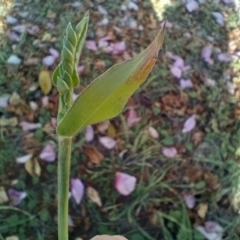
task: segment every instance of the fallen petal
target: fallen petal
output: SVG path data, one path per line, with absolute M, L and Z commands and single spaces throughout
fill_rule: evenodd
M 52 48 L 50 48 L 49 51 L 49 52 L 56 60 L 60 55 L 60 54 L 56 49 Z
M 212 14 L 216 21 L 219 25 L 224 26 L 224 22 L 225 22 L 224 18 L 222 14 L 218 12 L 212 12 Z
M 0 97 L 0 108 L 6 108 L 8 105 L 9 96 L 4 96 Z
M 129 1 L 128 5 L 128 9 L 136 11 L 138 11 L 139 8 L 138 8 L 137 4 L 131 1 Z
M 212 45 L 208 45 L 204 47 L 203 48 L 201 54 L 202 57 L 204 61 L 208 62 L 211 57 L 212 53 Z
M 184 80 L 185 79 L 180 79 L 180 88 L 183 90 L 184 89 L 193 87 L 193 84 L 191 80 L 190 79 Z
M 192 12 L 198 9 L 199 7 L 199 5 L 196 1 L 193 0 L 189 1 L 186 5 L 186 9 L 189 11 L 187 12 Z
M 136 185 L 137 180 L 136 177 L 133 176 L 122 172 L 117 172 L 115 176 L 115 187 L 120 194 L 126 196 L 130 195 L 134 190 Z
M 55 62 L 55 57 L 51 55 L 44 57 L 42 61 L 42 63 L 46 66 L 52 66 Z
M 120 42 L 113 44 L 112 49 L 112 53 L 115 54 L 119 54 L 124 52 L 126 48 L 125 42 L 121 41 L 123 42 Z
M 213 233 L 213 232 L 217 233 L 221 233 L 223 232 L 223 228 L 216 222 L 212 221 L 209 221 L 205 222 L 205 230 L 209 233 Z
M 18 191 L 14 189 L 10 188 L 8 191 L 8 195 L 10 200 L 10 205 L 12 206 L 16 206 L 20 204 L 23 199 L 27 196 L 27 193 L 24 191 Z
M 106 9 L 99 5 L 98 8 L 99 13 L 104 14 L 102 15 L 107 15 L 108 14 L 106 10 Z
M 42 127 L 43 126 L 39 123 L 32 123 L 24 121 L 20 123 L 21 128 L 22 126 L 23 131 L 29 131 L 37 129 Z
M 48 162 L 52 162 L 55 161 L 56 157 L 56 154 L 54 150 L 54 146 L 51 144 L 47 144 L 42 150 L 39 156 L 42 160 L 44 160 Z
M 131 107 L 128 111 L 127 116 L 127 123 L 128 127 L 132 127 L 141 120 L 141 119 L 142 118 L 137 116 L 137 112 L 132 108 Z
M 162 152 L 164 156 L 171 158 L 177 155 L 177 149 L 174 147 L 163 147 Z
M 116 143 L 116 142 L 113 138 L 106 136 L 102 137 L 99 137 L 99 141 L 102 145 L 108 149 L 111 149 L 115 147 Z
M 196 203 L 196 197 L 195 199 L 194 195 L 190 194 L 185 194 L 183 198 L 184 198 L 185 203 L 187 207 L 187 208 L 191 209 L 194 208 L 194 207 Z
M 83 197 L 84 193 L 84 186 L 81 180 L 77 178 L 75 179 L 71 179 L 71 193 L 77 204 L 81 204 L 80 203 Z
M 11 31 L 12 30 L 18 33 L 25 33 L 27 29 L 27 26 L 24 24 L 20 25 L 17 25 L 13 27 L 12 27 Z
M 95 41 L 91 40 L 87 40 L 89 41 L 86 41 L 86 48 L 93 51 L 99 50 L 98 49 Z
M 17 23 L 18 21 L 18 19 L 10 15 L 7 15 L 6 18 L 6 22 L 9 24 L 13 25 Z
M 75 226 L 73 220 L 71 216 L 69 214 L 68 219 L 68 226 L 70 227 L 74 227 Z
M 173 65 L 170 70 L 173 76 L 178 77 L 176 78 L 181 78 L 182 74 L 182 70 L 180 68 Z
M 32 154 L 29 154 L 16 158 L 16 162 L 19 163 L 24 163 L 31 159 L 33 155 Z
M 155 139 L 158 139 L 159 138 L 159 134 L 157 130 L 151 126 L 148 128 L 148 132 L 149 136 L 150 136 Z
M 219 54 L 218 55 L 218 60 L 221 62 L 231 62 L 233 60 L 233 56 L 231 54 L 227 53 L 221 53 Z
M 208 233 L 205 229 L 205 228 L 201 226 L 197 226 L 196 229 L 198 231 L 208 240 L 222 240 L 222 238 L 221 234 L 213 232 L 214 233 Z
M 15 42 L 19 42 L 21 38 L 20 37 L 16 32 L 12 31 L 10 31 L 10 33 L 9 31 L 7 35 L 9 39 L 9 40 Z
M 90 125 L 86 127 L 86 131 L 85 136 L 87 142 L 91 142 L 94 138 L 94 130 L 92 126 Z
M 16 55 L 12 55 L 8 58 L 7 62 L 8 64 L 19 65 L 21 64 L 22 60 Z
M 84 71 L 85 67 L 84 65 L 80 65 L 77 67 L 77 71 L 79 75 Z
M 183 68 L 185 64 L 183 59 L 182 58 L 178 56 L 174 56 L 175 62 L 173 64 L 174 67 L 177 67 L 181 69 Z
M 107 47 L 109 44 L 110 43 L 106 40 L 109 40 L 105 38 L 107 37 L 102 37 L 104 38 L 100 38 L 98 42 L 98 47 L 100 48 Z
M 182 131 L 184 133 L 189 132 L 195 128 L 196 124 L 196 122 L 195 115 L 193 115 L 187 119 L 184 124 Z

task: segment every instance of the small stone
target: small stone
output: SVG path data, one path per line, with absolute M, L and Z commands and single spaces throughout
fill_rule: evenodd
M 6 18 L 7 23 L 13 25 L 17 23 L 18 21 L 18 19 L 10 15 L 7 15 Z

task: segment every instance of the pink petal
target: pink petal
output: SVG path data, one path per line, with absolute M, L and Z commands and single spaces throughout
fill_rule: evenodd
M 45 97 L 42 97 L 41 101 L 42 103 L 43 108 L 44 107 L 48 105 L 49 103 L 49 97 L 48 96 L 43 96 Z
M 221 234 L 215 232 L 211 233 L 208 233 L 205 228 L 201 226 L 197 226 L 196 229 L 198 231 L 208 240 L 222 240 L 222 238 Z
M 10 205 L 12 206 L 16 206 L 20 204 L 23 199 L 27 196 L 27 193 L 24 191 L 18 191 L 14 189 L 10 188 L 8 191 L 8 195 L 10 199 Z
M 182 70 L 178 67 L 174 66 L 172 66 L 170 70 L 173 76 L 178 77 L 176 78 L 181 78 L 182 74 Z
M 25 33 L 27 29 L 27 26 L 23 24 L 21 25 L 19 25 L 12 27 L 12 30 L 19 33 Z
M 86 130 L 85 137 L 87 142 L 91 142 L 94 138 L 94 130 L 92 126 L 90 125 L 89 124 L 86 128 Z
M 56 129 L 57 125 L 57 119 L 55 118 L 51 118 L 51 124 L 54 129 Z
M 97 46 L 96 45 L 95 41 L 91 40 L 87 40 L 89 41 L 86 41 L 86 45 L 87 49 L 94 51 L 98 50 Z
M 98 47 L 100 48 L 107 47 L 109 44 L 110 43 L 106 40 L 109 40 L 105 38 L 107 37 L 102 37 L 104 38 L 100 38 L 98 42 Z
M 185 65 L 182 69 L 182 71 L 186 72 L 187 71 L 191 70 L 192 69 L 190 65 Z
M 189 1 L 186 5 L 186 9 L 189 11 L 187 12 L 192 12 L 198 9 L 199 7 L 199 5 L 196 1 L 193 0 Z
M 185 79 L 180 79 L 180 88 L 183 90 L 184 89 L 193 87 L 193 84 L 191 80 L 190 79 L 184 80 Z
M 112 49 L 113 47 L 113 49 L 112 53 L 115 54 L 119 54 L 124 52 L 126 48 L 125 42 L 121 41 L 123 42 L 120 42 L 113 44 Z
M 51 55 L 44 57 L 42 61 L 42 63 L 46 66 L 52 66 L 55 62 L 55 57 Z
M 55 161 L 56 157 L 56 152 L 55 154 L 54 148 L 52 144 L 47 144 L 42 150 L 39 156 L 40 156 L 41 159 L 47 161 L 47 162 L 51 162 Z
M 127 116 L 127 123 L 128 127 L 132 127 L 141 120 L 141 119 L 142 118 L 137 116 L 137 112 L 132 108 L 131 107 L 128 111 Z
M 68 226 L 70 227 L 74 227 L 75 226 L 73 220 L 71 216 L 69 214 L 68 219 Z
M 71 193 L 77 204 L 81 204 L 80 203 L 84 195 L 84 186 L 81 180 L 77 178 L 75 179 L 71 179 Z
M 203 48 L 201 54 L 202 57 L 204 61 L 209 62 L 210 59 L 212 54 L 212 45 L 208 45 L 204 47 Z
M 110 149 L 114 148 L 116 144 L 116 142 L 113 138 L 106 136 L 102 137 L 99 137 L 99 141 L 105 148 Z
M 99 5 L 98 8 L 99 13 L 104 14 L 102 15 L 107 15 L 108 14 L 106 10 L 106 9 Z
M 37 129 L 42 127 L 43 126 L 39 123 L 32 123 L 24 121 L 20 123 L 21 128 L 22 126 L 23 131 L 28 131 Z
M 195 128 L 196 124 L 196 122 L 195 115 L 193 115 L 187 119 L 184 124 L 182 131 L 184 133 L 189 132 Z
M 224 25 L 225 20 L 222 14 L 218 12 L 212 12 L 212 14 L 216 21 L 219 25 L 224 26 Z
M 227 4 L 234 3 L 234 0 L 222 0 L 223 3 Z
M 151 126 L 148 128 L 148 132 L 149 136 L 150 136 L 155 139 L 158 139 L 159 138 L 159 134 L 157 130 Z
M 232 55 L 228 53 L 220 53 L 218 56 L 218 60 L 221 62 L 231 62 L 233 59 Z
M 136 177 L 133 176 L 122 172 L 117 172 L 115 176 L 115 187 L 118 192 L 122 195 L 127 196 L 133 192 L 135 188 L 137 180 Z
M 50 48 L 49 51 L 49 52 L 56 60 L 60 55 L 60 54 L 56 49 L 52 48 Z
M 208 221 L 206 222 L 205 223 L 205 230 L 209 233 L 215 232 L 217 233 L 221 233 L 223 230 L 223 228 L 217 223 L 213 221 Z
M 84 71 L 85 67 L 84 65 L 80 65 L 77 67 L 77 71 L 79 75 Z
M 177 149 L 174 147 L 163 147 L 162 152 L 164 156 L 171 158 L 177 155 Z
M 194 208 L 194 207 L 196 203 L 196 197 L 195 199 L 194 195 L 190 194 L 185 194 L 183 198 L 184 198 L 185 203 L 187 207 L 187 208 L 191 209 Z
M 36 35 L 40 30 L 39 26 L 35 25 L 32 26 L 27 28 L 27 32 L 31 35 Z
M 177 67 L 181 69 L 183 68 L 185 64 L 183 59 L 182 58 L 178 56 L 174 56 L 175 62 L 173 64 L 174 67 Z
M 16 33 L 12 31 L 10 31 L 10 33 L 9 31 L 7 35 L 9 39 L 9 40 L 15 42 L 19 42 L 20 40 L 20 36 Z

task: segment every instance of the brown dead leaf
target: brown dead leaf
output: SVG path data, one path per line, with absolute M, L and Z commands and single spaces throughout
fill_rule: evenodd
M 88 157 L 88 159 L 90 162 L 95 164 L 98 165 L 102 162 L 104 158 L 103 154 L 98 151 L 95 147 L 85 147 L 84 146 L 83 151 Z
M 192 140 L 194 144 L 194 146 L 196 146 L 201 142 L 202 142 L 204 135 L 204 133 L 200 131 L 196 132 L 194 132 L 192 136 Z
M 197 208 L 198 208 L 197 212 L 199 217 L 204 218 L 205 218 L 208 208 L 208 204 L 206 203 L 200 203 Z
M 2 204 L 8 202 L 8 200 L 9 200 L 6 192 L 4 188 L 5 187 L 0 187 L 0 204 Z
M 25 168 L 28 173 L 33 177 L 34 176 L 38 176 L 38 178 L 41 174 L 41 168 L 39 164 L 39 163 L 35 157 L 34 159 L 32 159 L 28 160 L 25 164 Z
M 213 174 L 210 172 L 205 172 L 204 175 L 204 180 L 206 183 L 207 187 L 213 190 L 215 190 L 219 189 L 221 185 L 220 185 L 218 176 Z
M 90 240 L 128 240 L 126 238 L 118 235 L 113 236 L 105 235 L 100 235 L 96 236 Z
M 92 187 L 87 187 L 87 194 L 88 198 L 98 205 L 100 207 L 102 207 L 102 204 L 101 199 L 98 192 L 97 191 L 97 190 Z
M 42 70 L 39 75 L 39 84 L 43 93 L 46 95 L 47 94 L 51 91 L 52 86 L 51 77 L 49 71 L 43 70 Z

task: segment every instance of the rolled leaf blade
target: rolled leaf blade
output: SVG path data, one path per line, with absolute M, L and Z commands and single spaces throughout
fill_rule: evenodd
M 122 63 L 116 65 L 112 67 L 103 74 L 94 80 L 79 96 L 59 124 L 57 130 L 58 135 L 65 136 L 74 136 L 79 131 L 88 125 L 94 124 L 117 116 L 122 110 L 130 96 L 138 89 L 139 85 L 143 83 L 154 66 L 158 56 L 158 52 L 162 46 L 164 37 L 164 28 L 162 28 L 152 43 L 145 50 L 135 57 Z

